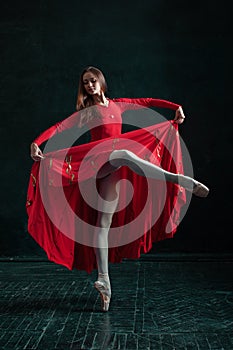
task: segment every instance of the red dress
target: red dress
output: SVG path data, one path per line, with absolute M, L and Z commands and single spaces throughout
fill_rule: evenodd
M 122 134 L 121 130 L 122 124 L 121 114 L 128 109 L 138 109 L 146 107 L 161 107 L 176 110 L 180 105 L 164 100 L 149 98 L 130 99 L 123 98 L 110 100 L 108 107 L 100 106 L 96 107 L 100 117 L 93 118 L 88 124 L 91 134 L 91 139 L 90 143 L 54 151 L 44 152 L 46 158 L 40 162 L 34 162 L 29 182 L 27 199 L 28 231 L 36 241 L 46 252 L 49 260 L 65 266 L 70 269 L 75 268 L 85 270 L 89 273 L 97 267 L 95 255 L 92 244 L 93 230 L 95 226 L 98 211 L 96 210 L 99 201 L 95 177 L 101 165 L 108 161 L 110 153 L 115 149 L 128 149 L 140 157 L 160 166 L 164 169 L 176 173 L 183 173 L 182 157 L 177 124 L 172 121 L 168 121 Z M 152 247 L 152 243 L 161 240 L 173 237 L 179 223 L 180 213 L 182 207 L 186 201 L 185 193 L 180 186 L 162 181 L 149 179 L 136 174 L 127 167 L 121 167 L 118 171 L 122 179 L 129 180 L 133 186 L 129 187 L 128 181 L 123 181 L 120 188 L 120 197 L 118 207 L 114 214 L 112 223 L 109 233 L 109 262 L 120 262 L 124 258 L 139 258 L 141 253 L 147 253 Z M 51 127 L 33 141 L 39 145 L 65 130 L 77 126 L 80 122 L 80 112 L 76 112 L 69 117 Z

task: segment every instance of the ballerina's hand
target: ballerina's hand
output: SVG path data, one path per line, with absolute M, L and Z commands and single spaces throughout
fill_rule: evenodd
M 180 124 L 184 122 L 185 117 L 182 107 L 179 107 L 176 111 L 174 121 L 178 124 Z
M 36 143 L 32 143 L 31 146 L 31 158 L 35 161 L 39 161 L 45 158 L 42 152 Z

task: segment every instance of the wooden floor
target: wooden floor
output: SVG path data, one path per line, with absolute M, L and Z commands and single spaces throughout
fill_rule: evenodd
M 92 285 L 96 278 L 96 271 L 89 275 L 81 271 L 70 271 L 61 266 L 45 261 L 0 262 L 1 291 L 0 304 L 1 325 L 0 332 L 0 349 L 62 349 L 126 349 L 130 350 L 141 349 L 169 350 L 190 349 L 202 349 L 233 350 L 233 261 L 201 261 L 197 259 L 192 261 L 170 260 L 153 261 L 149 260 L 125 261 L 121 264 L 111 265 L 112 300 L 108 314 L 101 312 L 99 295 Z

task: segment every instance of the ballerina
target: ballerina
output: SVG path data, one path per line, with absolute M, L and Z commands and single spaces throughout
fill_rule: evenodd
M 199 197 L 206 197 L 210 191 L 205 185 L 194 179 L 188 176 L 167 171 L 156 165 L 139 157 L 136 153 L 126 149 L 114 150 L 110 153 L 108 161 L 99 171 L 97 175 L 99 183 L 99 194 L 104 199 L 104 203 L 98 213 L 94 237 L 94 247 L 98 271 L 98 277 L 94 286 L 100 294 L 103 311 L 108 311 L 111 298 L 111 287 L 109 275 L 108 258 L 108 235 L 112 222 L 113 215 L 116 210 L 119 198 L 119 171 L 122 166 L 127 166 L 135 173 L 141 176 L 146 176 L 153 179 L 162 180 L 176 184 L 178 184 Z M 185 116 L 181 106 L 172 102 L 164 100 L 152 98 L 139 98 L 135 99 L 123 98 L 113 100 L 106 97 L 107 85 L 103 73 L 98 69 L 94 67 L 87 67 L 82 73 L 80 77 L 76 109 L 80 112 L 79 127 L 86 125 L 90 128 L 91 134 L 91 141 L 95 141 L 121 134 L 121 126 L 122 124 L 121 115 L 126 105 L 137 109 L 141 107 L 162 107 L 175 110 L 175 115 L 174 122 L 178 124 L 183 123 Z M 52 136 L 58 128 L 57 124 L 40 135 L 31 145 L 31 156 L 34 161 L 39 161 L 43 159 L 44 155 L 39 146 L 43 142 Z M 92 106 L 97 107 L 97 117 L 89 111 Z M 98 127 L 95 127 L 95 118 L 99 117 L 102 122 Z M 115 122 L 110 124 L 107 119 L 110 115 Z

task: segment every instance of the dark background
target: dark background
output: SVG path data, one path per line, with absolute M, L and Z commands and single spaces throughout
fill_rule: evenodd
M 79 74 L 86 65 L 98 66 L 105 74 L 109 87 L 109 97 L 154 97 L 166 99 L 182 104 L 187 117 L 185 122 L 180 128 L 180 132 L 189 150 L 193 164 L 195 177 L 208 185 L 211 191 L 207 199 L 193 198 L 187 214 L 182 222 L 174 239 L 165 241 L 155 245 L 153 251 L 184 252 L 232 252 L 233 248 L 231 243 L 232 199 L 232 141 L 231 89 L 230 66 L 231 62 L 230 11 L 228 3 L 209 1 L 154 0 L 113 2 L 107 1 L 47 0 L 29 1 L 4 1 L 1 12 L 1 36 L 2 40 L 1 59 L 1 120 L 0 129 L 1 151 L 1 166 L 0 253 L 2 257 L 13 257 L 44 256 L 44 252 L 35 243 L 27 232 L 27 218 L 25 208 L 27 187 L 32 161 L 29 156 L 29 145 L 40 132 L 74 112 L 76 99 Z

